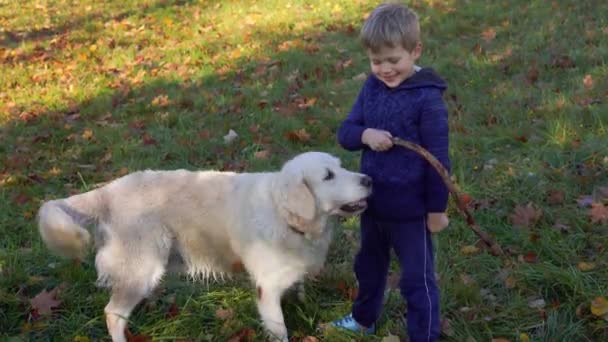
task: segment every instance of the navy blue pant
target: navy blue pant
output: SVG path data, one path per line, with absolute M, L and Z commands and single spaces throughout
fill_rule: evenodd
M 394 248 L 401 267 L 400 291 L 407 303 L 407 321 L 408 333 L 411 342 L 422 342 L 437 341 L 440 333 L 439 294 L 434 272 L 434 261 L 431 235 L 426 226 L 426 218 L 422 217 L 402 222 L 393 222 L 379 221 L 365 212 L 361 217 L 361 248 L 356 257 L 354 270 L 359 284 L 359 291 L 352 310 L 353 316 L 358 323 L 369 328 L 379 317 L 382 308 L 390 260 L 390 249 Z

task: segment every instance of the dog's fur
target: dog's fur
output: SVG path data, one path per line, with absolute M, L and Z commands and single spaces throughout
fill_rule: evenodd
M 257 289 L 259 313 L 270 336 L 275 340 L 288 341 L 280 301 L 283 292 L 309 272 L 316 272 L 322 267 L 330 243 L 331 233 L 327 223 L 329 216 L 359 214 L 365 207 L 365 199 L 372 191 L 369 177 L 343 169 L 338 159 L 326 153 L 308 151 L 285 163 L 280 172 L 260 173 L 240 173 L 209 171 L 193 172 L 184 170 L 136 172 L 118 179 L 98 189 L 63 199 L 47 201 L 39 211 L 39 228 L 41 236 L 49 248 L 64 257 L 83 258 L 93 234 L 97 252 L 95 261 L 99 285 L 111 288 L 111 298 L 105 309 L 107 327 L 113 341 L 125 341 L 126 321 L 134 307 L 153 290 L 167 270 L 183 271 L 194 277 L 213 277 L 244 268 L 249 273 Z

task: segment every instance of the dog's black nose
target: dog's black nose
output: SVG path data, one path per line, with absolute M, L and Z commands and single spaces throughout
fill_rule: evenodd
M 371 177 L 367 176 L 363 176 L 361 179 L 360 184 L 365 187 L 371 187 L 372 183 L 372 181 Z

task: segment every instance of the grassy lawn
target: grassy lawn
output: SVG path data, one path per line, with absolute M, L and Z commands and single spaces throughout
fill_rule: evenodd
M 350 169 L 358 168 L 358 155 L 344 151 L 336 144 L 335 131 L 349 110 L 370 67 L 356 37 L 363 19 L 377 2 L 359 0 L 223 1 L 158 0 L 118 1 L 0 1 L 0 244 L 0 340 L 77 341 L 108 340 L 102 311 L 110 295 L 96 287 L 92 256 L 79 266 L 51 255 L 39 239 L 35 219 L 40 202 L 87 190 L 131 171 L 143 169 L 214 169 L 248 171 L 274 170 L 297 152 L 319 150 L 337 154 Z M 443 338 L 448 341 L 608 341 L 608 262 L 608 115 L 608 8 L 603 1 L 527 1 L 413 0 L 408 3 L 420 13 L 425 48 L 420 64 L 434 67 L 450 84 L 445 98 L 449 105 L 453 175 L 459 187 L 473 197 L 474 216 L 483 230 L 491 234 L 510 255 L 496 258 L 485 252 L 451 202 L 451 227 L 435 238 L 442 298 Z M 240 286 L 185 282 L 169 276 L 158 293 L 140 306 L 130 320 L 131 332 L 157 340 L 226 341 L 237 333 L 263 335 L 255 305 L 255 294 L 244 278 L 231 280 Z M 341 223 L 326 269 L 316 282 L 306 282 L 307 298 L 300 300 L 290 291 L 283 303 L 289 333 L 299 341 L 310 335 L 326 341 L 365 340 L 319 329 L 319 325 L 348 313 L 356 283 L 351 270 L 358 234 L 356 219 Z M 391 334 L 406 338 L 401 318 L 406 308 L 396 289 L 389 287 L 377 338 L 366 339 L 380 341 Z M 43 290 L 57 289 L 59 303 L 49 316 L 32 307 L 29 301 Z M 224 143 L 224 136 L 232 129 L 239 137 L 230 144 Z

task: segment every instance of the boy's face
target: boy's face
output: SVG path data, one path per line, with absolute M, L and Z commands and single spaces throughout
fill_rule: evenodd
M 411 52 L 399 45 L 394 47 L 384 46 L 378 52 L 374 52 L 368 49 L 368 56 L 370 60 L 371 70 L 373 74 L 390 88 L 396 87 L 406 79 L 413 75 L 415 63 L 421 54 L 422 47 L 419 42 Z

